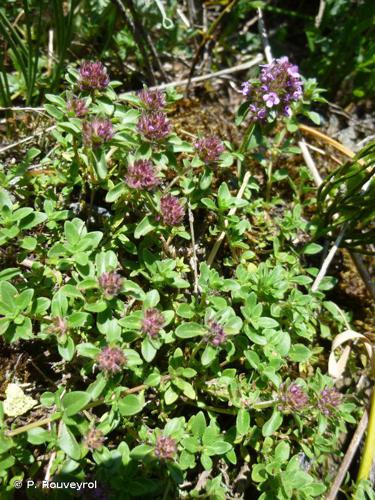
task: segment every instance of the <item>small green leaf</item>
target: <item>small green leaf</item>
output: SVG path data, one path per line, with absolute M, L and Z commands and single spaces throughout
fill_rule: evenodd
M 68 322 L 69 326 L 75 328 L 82 327 L 87 320 L 89 316 L 89 314 L 87 313 L 76 311 L 68 317 Z
M 215 359 L 217 357 L 218 351 L 212 345 L 208 344 L 207 344 L 202 354 L 201 358 L 201 362 L 203 366 L 207 366 L 211 364 Z
M 146 336 L 142 342 L 141 346 L 141 350 L 143 358 L 148 362 L 151 362 L 154 358 L 157 352 L 157 350 L 152 343 L 148 336 Z
M 106 156 L 104 148 L 99 148 L 93 155 L 95 160 L 94 165 L 95 170 L 97 175 L 99 179 L 105 179 L 107 175 L 107 163 Z
M 150 232 L 154 230 L 155 226 L 153 225 L 149 216 L 145 216 L 141 221 L 136 227 L 134 232 L 134 236 L 137 240 L 138 239 L 142 236 L 144 236 Z
M 205 451 L 209 456 L 214 455 L 221 455 L 226 453 L 232 449 L 232 445 L 226 441 L 222 441 L 218 440 L 213 443 L 205 447 Z
M 142 411 L 144 404 L 143 400 L 138 396 L 130 394 L 131 395 L 126 396 L 118 401 L 118 405 L 119 411 L 122 416 L 131 416 L 136 414 Z
M 85 392 L 81 391 L 74 391 L 72 392 L 66 393 L 62 399 L 62 405 L 65 411 L 65 416 L 71 416 L 77 414 L 81 410 L 89 403 L 90 399 L 90 395 Z
M 309 255 L 313 255 L 318 253 L 322 251 L 323 247 L 321 245 L 314 243 L 310 243 L 303 249 L 303 253 Z
M 262 434 L 264 437 L 271 436 L 281 425 L 283 420 L 283 416 L 282 415 L 278 410 L 274 410 L 273 414 L 271 416 L 267 422 L 263 425 L 262 430 Z
M 237 433 L 242 436 L 242 435 L 246 435 L 249 429 L 250 425 L 250 415 L 248 411 L 243 408 L 241 408 L 238 412 L 236 419 L 236 425 Z
M 204 335 L 205 334 L 207 330 L 202 325 L 192 322 L 190 323 L 184 323 L 180 325 L 176 328 L 175 333 L 177 337 L 186 339 Z
M 71 431 L 64 422 L 61 422 L 60 433 L 57 442 L 58 446 L 70 457 L 74 460 L 78 461 L 81 457 L 81 449 L 76 439 Z
M 144 380 L 145 385 L 153 387 L 160 385 L 161 377 L 159 373 L 152 373 L 146 378 L 145 382 Z
M 118 198 L 120 198 L 122 194 L 126 191 L 126 186 L 125 182 L 122 181 L 109 190 L 106 196 L 105 200 L 107 203 L 111 203 L 115 202 Z
M 27 441 L 32 444 L 35 445 L 39 445 L 44 443 L 50 440 L 51 438 L 51 433 L 47 430 L 40 427 L 35 427 L 37 428 L 32 429 L 27 432 Z
M 58 347 L 58 351 L 61 356 L 67 361 L 71 361 L 74 355 L 75 351 L 75 345 L 73 339 L 69 337 L 64 345 L 59 344 Z
M 307 347 L 302 344 L 295 344 L 291 346 L 291 347 L 288 355 L 291 360 L 297 362 L 303 362 L 307 360 L 311 357 L 312 353 Z
M 130 453 L 130 457 L 137 460 L 137 459 L 141 459 L 145 456 L 152 452 L 154 448 L 152 446 L 144 444 L 141 444 L 132 449 Z
M 50 115 L 58 120 L 61 120 L 64 116 L 63 112 L 54 106 L 50 104 L 45 104 L 44 106 L 49 115 Z
M 69 297 L 74 297 L 83 299 L 82 293 L 79 291 L 77 287 L 73 285 L 68 284 L 66 285 L 65 285 L 60 289 L 63 294 Z

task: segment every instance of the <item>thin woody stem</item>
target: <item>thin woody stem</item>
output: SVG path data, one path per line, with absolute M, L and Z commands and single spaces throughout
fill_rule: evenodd
M 34 428 L 42 426 L 47 425 L 61 418 L 63 413 L 59 412 L 50 416 L 20 427 L 11 431 L 8 431 L 5 433 L 7 437 L 13 437 L 20 434 L 28 431 Z M 123 394 L 126 395 L 137 393 L 148 388 L 147 384 L 142 384 L 132 388 L 124 390 Z M 81 411 L 91 409 L 102 405 L 106 403 L 105 398 L 101 398 L 97 400 L 87 404 Z M 161 384 L 171 379 L 171 375 L 165 375 L 161 377 Z

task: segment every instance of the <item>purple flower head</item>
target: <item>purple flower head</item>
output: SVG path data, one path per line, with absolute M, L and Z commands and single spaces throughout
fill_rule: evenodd
M 150 140 L 158 141 L 166 137 L 170 132 L 170 124 L 165 113 L 158 111 L 153 111 L 151 112 L 143 112 L 140 117 L 138 123 L 138 129 L 140 133 L 144 135 L 144 137 Z
M 89 430 L 85 437 L 84 442 L 85 446 L 91 451 L 101 448 L 104 444 L 105 438 L 103 434 L 100 430 L 94 428 Z
M 107 346 L 100 352 L 97 359 L 98 363 L 99 369 L 109 374 L 114 374 L 121 371 L 127 360 L 121 348 L 112 347 Z
M 147 110 L 154 111 L 158 111 L 165 107 L 166 103 L 165 94 L 158 89 L 152 90 L 146 89 L 142 89 L 144 90 L 139 91 L 138 95 Z
M 225 147 L 218 137 L 214 136 L 207 136 L 197 140 L 194 145 L 200 157 L 205 163 L 209 163 L 217 161 L 222 153 L 225 151 Z
M 154 453 L 156 457 L 162 460 L 172 460 L 175 456 L 177 452 L 177 446 L 176 441 L 172 438 L 162 435 L 157 437 L 155 446 Z
M 87 107 L 86 108 L 86 103 L 84 99 L 73 97 L 67 103 L 67 108 L 69 112 L 74 114 L 76 117 L 80 118 L 88 114 L 89 111 Z
M 337 407 L 341 404 L 342 400 L 342 394 L 338 392 L 335 388 L 331 388 L 325 387 L 321 392 L 318 401 L 318 407 L 323 414 L 329 417 Z
M 79 72 L 79 81 L 78 83 L 81 90 L 102 90 L 106 88 L 109 84 L 109 79 L 106 69 L 101 62 L 97 61 L 86 61 L 81 65 Z
M 302 89 L 302 80 L 297 66 L 290 63 L 287 57 L 282 57 L 271 62 L 270 64 L 262 65 L 259 79 L 251 83 L 247 82 L 242 83 L 242 93 L 246 96 L 251 98 L 251 103 L 249 106 L 249 116 L 251 121 L 256 122 L 263 122 L 269 115 L 271 110 L 276 112 L 284 116 L 291 116 L 290 102 L 300 100 L 303 94 Z
M 109 119 L 99 119 L 97 118 L 90 122 L 84 122 L 82 126 L 83 128 L 83 141 L 86 146 L 90 146 L 94 148 L 98 147 L 107 142 L 111 140 L 114 134 L 112 123 Z
M 150 160 L 138 160 L 134 162 L 134 165 L 129 167 L 127 172 L 126 181 L 128 185 L 132 188 L 137 189 L 144 189 L 149 190 L 155 187 L 160 184 L 160 180 L 156 176 L 154 167 Z
M 297 411 L 306 408 L 309 402 L 308 396 L 298 384 L 292 383 L 286 388 L 283 387 L 280 396 L 281 405 L 280 403 L 279 408 L 281 410 Z
M 210 330 L 208 335 L 206 340 L 214 346 L 217 347 L 226 342 L 226 336 L 223 327 L 218 322 L 214 320 L 211 320 L 207 322 Z
M 161 198 L 160 203 L 160 207 L 163 223 L 170 226 L 176 226 L 180 224 L 184 218 L 185 212 L 184 208 L 177 197 L 167 194 Z
M 162 314 L 158 309 L 154 308 L 149 308 L 144 311 L 144 313 L 141 328 L 142 333 L 146 333 L 152 337 L 155 337 L 159 332 L 163 326 L 165 322 L 164 316 Z
M 103 291 L 106 298 L 111 298 L 119 294 L 120 290 L 121 291 L 123 279 L 121 275 L 115 272 L 104 272 L 99 276 L 98 281 L 99 285 Z

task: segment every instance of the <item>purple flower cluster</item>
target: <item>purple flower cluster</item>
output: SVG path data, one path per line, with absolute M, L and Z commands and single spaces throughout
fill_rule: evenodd
M 142 89 L 144 90 L 139 91 L 138 95 L 140 99 L 144 105 L 147 110 L 152 111 L 160 111 L 165 107 L 166 103 L 165 94 L 157 89 L 152 90 L 146 89 Z
M 86 100 L 74 97 L 67 102 L 67 110 L 71 113 L 73 113 L 76 117 L 80 118 L 87 115 L 89 111 L 87 107 L 86 106 Z
M 172 460 L 177 452 L 177 446 L 176 441 L 172 438 L 165 436 L 161 435 L 157 437 L 154 452 L 155 456 L 160 459 L 167 460 Z
M 303 94 L 302 89 L 302 82 L 298 67 L 289 62 L 288 57 L 282 57 L 273 61 L 269 64 L 263 65 L 259 79 L 250 83 L 249 81 L 242 83 L 242 93 L 252 101 L 249 107 L 249 115 L 251 120 L 262 122 L 268 117 L 271 111 L 275 111 L 282 114 L 287 117 L 291 116 L 291 109 L 290 104 L 294 101 L 300 100 Z
M 107 298 L 111 298 L 116 295 L 121 291 L 123 279 L 121 275 L 115 272 L 104 272 L 99 276 L 98 280 L 99 286 L 103 289 L 104 294 Z
M 207 339 L 213 346 L 217 347 L 224 343 L 226 340 L 226 336 L 223 327 L 218 322 L 214 320 L 209 320 L 208 324 L 210 331 L 208 336 Z
M 297 411 L 306 408 L 309 402 L 309 399 L 307 395 L 299 385 L 295 383 L 291 383 L 286 390 L 284 387 L 280 395 L 280 402 L 279 409 L 282 410 Z
M 318 407 L 323 414 L 329 417 L 337 407 L 341 404 L 342 400 L 342 394 L 338 392 L 335 388 L 331 388 L 325 387 L 321 392 L 318 401 Z
M 134 165 L 129 167 L 127 172 L 126 181 L 128 185 L 132 188 L 137 189 L 144 189 L 149 190 L 155 187 L 160 184 L 160 180 L 156 176 L 155 170 L 153 165 L 151 161 L 147 160 L 138 160 L 134 162 Z
M 225 147 L 219 138 L 215 136 L 207 136 L 197 140 L 194 144 L 194 146 L 200 158 L 206 163 L 211 163 L 217 161 L 222 153 L 225 151 Z
M 104 444 L 105 438 L 103 434 L 100 430 L 94 428 L 89 430 L 85 437 L 84 442 L 86 447 L 91 451 L 101 448 Z
M 141 115 L 137 124 L 138 130 L 146 139 L 153 141 L 157 141 L 161 140 L 167 136 L 170 132 L 171 127 L 168 119 L 165 113 L 160 111 L 152 111 L 150 112 L 144 111 Z
M 109 78 L 106 69 L 101 62 L 97 61 L 85 61 L 82 65 L 79 70 L 79 81 L 78 83 L 81 90 L 102 90 L 106 88 L 109 84 Z
M 113 347 L 109 347 L 107 346 L 100 352 L 97 359 L 99 368 L 100 370 L 110 374 L 113 374 L 121 371 L 126 362 L 126 358 L 121 348 Z
M 83 140 L 85 145 L 90 147 L 96 148 L 107 142 L 111 140 L 114 134 L 112 123 L 110 120 L 97 118 L 90 122 L 84 122 L 82 126 L 83 128 Z
M 144 314 L 141 327 L 141 332 L 146 333 L 152 337 L 155 337 L 159 332 L 163 326 L 165 322 L 164 316 L 162 314 L 158 309 L 154 308 L 149 308 L 144 311 Z
M 184 218 L 185 212 L 184 208 L 177 197 L 167 194 L 161 198 L 160 203 L 160 207 L 163 223 L 170 226 L 175 226 L 180 224 Z

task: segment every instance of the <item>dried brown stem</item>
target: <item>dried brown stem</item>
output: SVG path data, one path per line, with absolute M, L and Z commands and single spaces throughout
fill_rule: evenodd
M 354 434 L 347 450 L 340 466 L 337 472 L 335 479 L 327 496 L 325 500 L 335 500 L 341 485 L 348 470 L 359 445 L 362 440 L 365 431 L 367 426 L 368 420 L 368 415 L 367 410 L 365 410 L 359 423 Z

